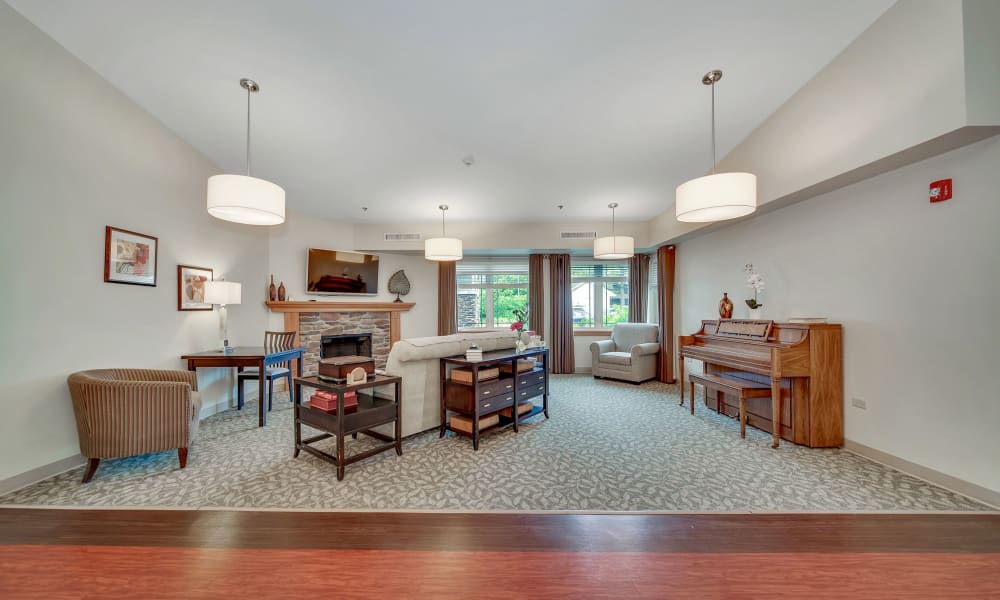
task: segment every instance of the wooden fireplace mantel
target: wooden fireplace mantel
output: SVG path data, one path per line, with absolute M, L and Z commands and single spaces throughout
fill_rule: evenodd
M 289 313 L 316 312 L 405 312 L 414 307 L 416 303 L 396 302 L 369 302 L 307 301 L 269 301 L 265 303 L 272 312 Z
M 416 303 L 399 302 L 319 301 L 268 301 L 264 303 L 274 313 L 284 313 L 284 330 L 299 332 L 299 313 L 330 312 L 390 312 L 390 346 L 400 339 L 400 313 L 408 311 L 414 307 Z

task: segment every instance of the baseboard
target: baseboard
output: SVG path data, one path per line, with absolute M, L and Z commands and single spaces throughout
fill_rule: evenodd
M 77 454 L 28 471 L 0 481 L 0 496 L 4 495 L 86 464 L 86 459 L 81 455 Z
M 995 509 L 1000 509 L 1000 492 L 989 489 L 918 464 L 850 440 L 845 440 L 844 448 L 851 452 L 908 474 L 917 478 L 983 503 Z
M 592 366 L 576 366 L 574 369 L 574 373 L 583 374 L 588 374 L 593 372 Z
M 211 403 L 204 403 L 201 408 L 199 415 L 199 420 L 203 420 L 209 417 L 229 409 L 230 408 L 229 399 L 228 397 L 223 397 Z

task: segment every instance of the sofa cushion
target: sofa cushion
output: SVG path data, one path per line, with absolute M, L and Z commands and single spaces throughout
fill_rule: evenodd
M 614 352 L 607 352 L 600 355 L 600 361 L 604 363 L 616 365 L 631 366 L 631 354 L 627 352 L 612 351 Z

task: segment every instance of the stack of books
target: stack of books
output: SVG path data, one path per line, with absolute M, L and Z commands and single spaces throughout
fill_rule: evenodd
M 483 353 L 482 349 L 476 346 L 470 346 L 466 352 L 466 360 L 471 361 L 479 361 L 483 360 Z
M 327 412 L 336 413 L 337 409 L 337 396 L 333 393 L 321 390 L 317 390 L 310 398 L 310 407 Z M 357 411 L 358 399 L 355 391 L 351 391 L 344 394 L 344 412 L 347 413 Z

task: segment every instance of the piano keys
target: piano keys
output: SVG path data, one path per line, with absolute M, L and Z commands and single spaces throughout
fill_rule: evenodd
M 810 447 L 841 447 L 843 443 L 842 326 L 829 323 L 777 323 L 770 320 L 704 320 L 699 331 L 691 335 L 679 336 L 679 367 L 682 405 L 685 394 L 684 367 L 686 358 L 702 361 L 704 372 L 740 381 L 769 384 L 772 398 L 749 398 L 747 408 L 749 425 L 773 433 L 773 447 L 777 448 L 781 438 Z M 731 416 L 738 414 L 739 399 L 721 392 L 716 398 L 705 398 L 708 405 Z M 774 427 L 776 414 L 779 426 Z

